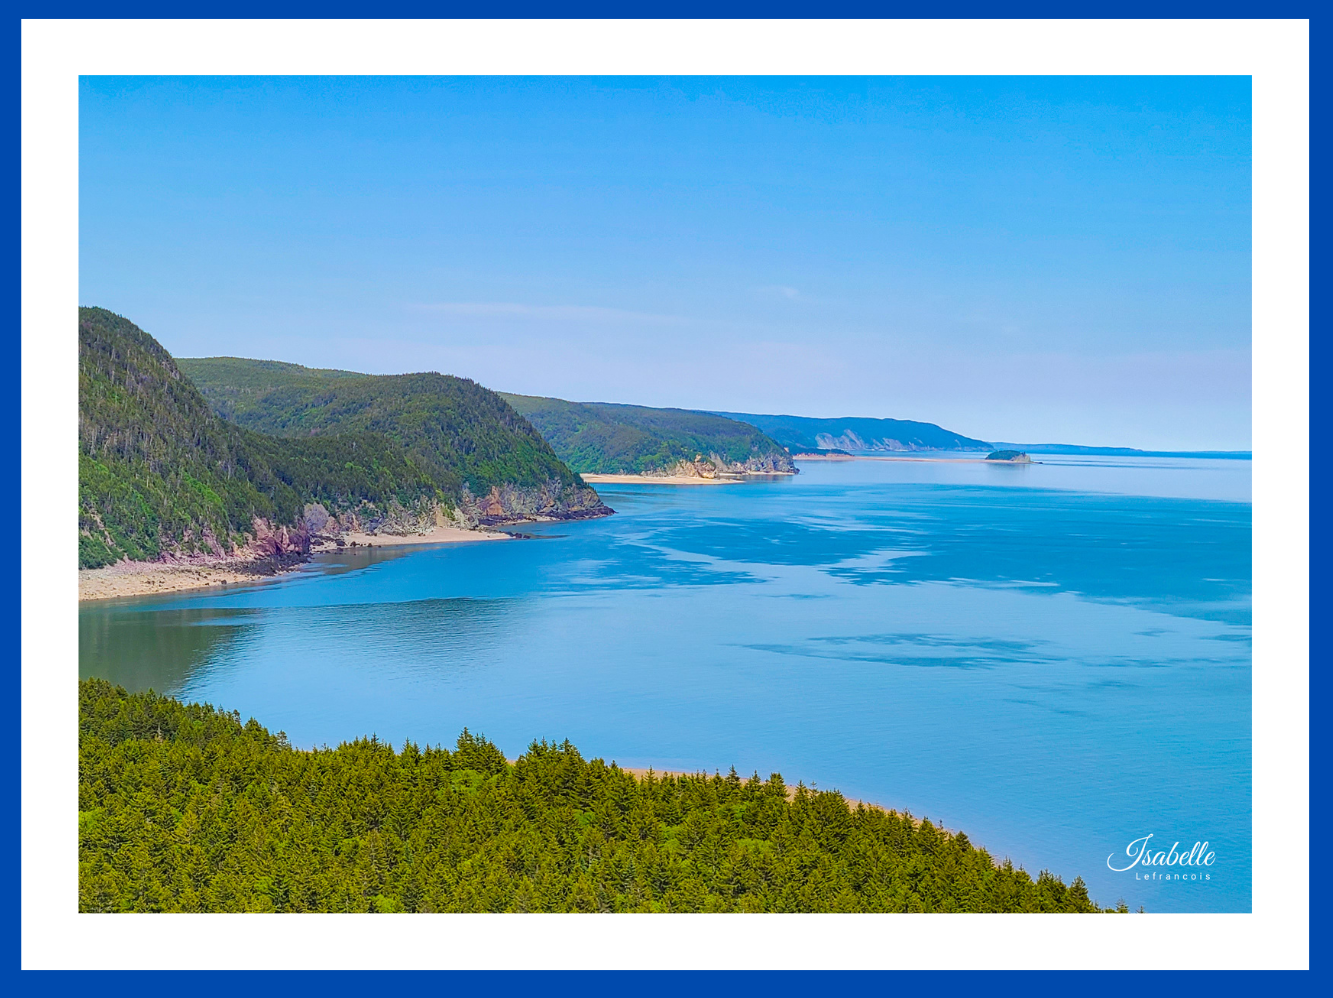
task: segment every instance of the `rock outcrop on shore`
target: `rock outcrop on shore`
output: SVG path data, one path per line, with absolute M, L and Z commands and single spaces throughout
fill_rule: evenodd
M 457 505 L 435 501 L 423 501 L 407 506 L 394 500 L 378 505 L 369 503 L 339 511 L 331 511 L 320 503 L 307 504 L 298 530 L 284 536 L 297 543 L 303 533 L 308 548 L 310 542 L 339 542 L 344 535 L 352 533 L 391 536 L 426 534 L 439 527 L 470 530 L 521 523 L 588 519 L 609 515 L 614 512 L 592 488 L 582 484 L 568 485 L 556 479 L 538 487 L 495 486 L 479 497 L 465 487 L 461 501 Z
M 614 513 L 591 487 L 581 484 L 568 485 L 554 479 L 538 487 L 494 486 L 484 496 L 476 497 L 466 488 L 455 517 L 470 527 L 489 526 L 530 522 L 590 519 Z
M 646 477 L 696 478 L 707 479 L 772 474 L 796 474 L 797 470 L 790 454 L 761 454 L 743 461 L 729 461 L 715 453 L 706 458 L 700 455 L 693 460 L 681 460 L 669 466 L 647 470 L 641 473 Z

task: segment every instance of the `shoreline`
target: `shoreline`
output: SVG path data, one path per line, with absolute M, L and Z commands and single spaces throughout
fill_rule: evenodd
M 275 580 L 309 563 L 308 557 L 285 560 L 229 558 L 218 558 L 193 562 L 122 562 L 96 569 L 78 569 L 78 603 L 110 599 L 139 597 L 252 584 Z M 352 533 L 344 535 L 342 545 L 327 541 L 311 546 L 310 554 L 323 554 L 351 548 L 372 548 L 514 539 L 512 535 L 500 532 L 446 527 L 437 527 L 427 534 L 400 535 Z
M 792 456 L 794 461 L 874 461 L 897 462 L 946 463 L 983 463 L 995 465 L 1031 464 L 1040 463 L 1035 461 L 1023 462 L 992 460 L 985 458 L 961 458 L 861 455 L 825 455 L 800 454 Z
M 78 603 L 102 600 L 156 595 L 234 585 L 245 585 L 270 580 L 289 573 L 306 563 L 305 559 L 277 562 L 270 559 L 215 559 L 201 562 L 135 562 L 125 561 L 95 569 L 78 569 Z
M 650 767 L 631 767 L 618 765 L 612 761 L 608 766 L 614 764 L 622 771 L 641 781 L 651 772 L 656 779 L 668 776 L 677 778 L 691 776 L 709 779 L 720 774 L 720 769 L 711 773 L 704 770 L 686 771 L 667 770 Z M 860 806 L 890 814 L 909 815 L 908 811 L 891 808 L 881 804 L 842 796 L 849 810 L 854 812 Z M 788 800 L 794 799 L 797 791 L 797 784 L 787 784 L 786 789 Z M 938 822 L 932 822 L 940 831 L 951 836 L 957 834 L 956 830 L 949 830 Z M 912 816 L 913 823 L 918 827 L 926 818 Z M 807 789 L 812 793 L 826 792 L 808 784 Z M 741 776 L 742 782 L 748 781 L 750 777 Z M 512 766 L 517 760 L 507 760 Z M 834 788 L 833 792 L 842 793 Z
M 513 540 L 512 534 L 484 529 L 472 530 L 455 527 L 437 526 L 427 533 L 399 535 L 387 534 L 368 534 L 360 532 L 350 532 L 342 535 L 342 544 L 326 543 L 317 549 L 312 546 L 312 553 L 325 553 L 347 547 L 384 547 L 503 540 Z
M 711 478 L 705 478 L 697 476 L 670 476 L 635 474 L 611 474 L 581 473 L 580 477 L 589 484 L 657 484 L 680 485 L 712 485 L 742 483 L 752 479 L 763 479 L 777 476 L 792 477 L 792 472 L 756 472 L 755 473 L 733 474 L 729 473 Z
M 656 484 L 679 485 L 708 485 L 731 484 L 743 481 L 742 477 L 727 477 L 707 478 L 687 476 L 666 476 L 602 474 L 581 473 L 581 479 L 590 484 Z

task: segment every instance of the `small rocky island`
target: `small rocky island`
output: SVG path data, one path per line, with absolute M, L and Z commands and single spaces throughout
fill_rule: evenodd
M 997 450 L 989 454 L 985 460 L 995 462 L 1018 463 L 1032 463 L 1031 459 L 1027 453 L 1010 450 Z

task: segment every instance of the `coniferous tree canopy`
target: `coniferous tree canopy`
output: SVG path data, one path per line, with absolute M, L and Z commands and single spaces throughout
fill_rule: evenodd
M 577 403 L 558 399 L 502 393 L 503 398 L 538 429 L 561 458 L 581 473 L 642 473 L 668 469 L 679 462 L 714 457 L 735 465 L 766 465 L 773 470 L 788 471 L 795 470 L 786 448 L 754 426 L 722 416 L 688 410 L 605 403 Z
M 368 432 L 381 434 L 403 447 L 411 458 L 435 478 L 446 493 L 458 493 L 464 483 L 477 495 L 495 485 L 540 486 L 557 480 L 563 487 L 582 483 L 531 424 L 498 394 L 466 379 L 431 372 L 399 375 L 368 375 L 345 371 L 314 369 L 287 363 L 220 357 L 177 361 L 220 417 L 252 430 L 278 437 L 303 439 L 337 433 Z
M 464 730 L 453 750 L 405 745 L 401 752 L 373 738 L 306 752 L 240 715 L 147 693 L 133 694 L 94 678 L 79 687 L 79 911 L 483 912 L 488 911 L 738 911 L 1097 912 L 1080 879 L 1068 885 L 1045 871 L 1036 879 L 924 820 L 860 805 L 852 809 L 837 792 L 791 791 L 780 777 L 665 776 L 640 779 L 600 760 L 585 760 L 572 745 L 536 742 L 512 765 L 491 742 Z

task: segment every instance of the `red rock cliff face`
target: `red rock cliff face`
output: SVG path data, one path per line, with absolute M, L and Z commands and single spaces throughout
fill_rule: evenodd
M 291 527 L 283 526 L 275 528 L 265 519 L 255 518 L 252 525 L 253 537 L 241 553 L 254 558 L 269 558 L 284 559 L 294 556 L 304 556 L 310 552 L 310 536 L 304 521 Z
M 693 461 L 681 460 L 672 465 L 643 472 L 647 477 L 694 477 L 706 479 L 749 474 L 797 474 L 797 469 L 789 454 L 752 457 L 743 462 L 731 462 L 713 452 L 707 459 L 700 455 Z
M 508 484 L 493 487 L 484 496 L 474 496 L 466 487 L 459 508 L 460 516 L 470 525 L 489 526 L 530 522 L 585 519 L 609 515 L 615 511 L 605 505 L 595 491 L 587 486 L 564 485 L 557 479 L 540 486 L 516 487 Z
M 155 560 L 165 564 L 188 565 L 208 565 L 223 562 L 240 561 L 244 562 L 263 561 L 290 563 L 301 560 L 309 554 L 311 545 L 310 533 L 305 522 L 290 527 L 284 526 L 274 527 L 267 519 L 255 518 L 252 522 L 248 543 L 231 548 L 208 530 L 193 538 L 187 535 L 183 543 L 170 547 L 164 542 L 162 554 Z

